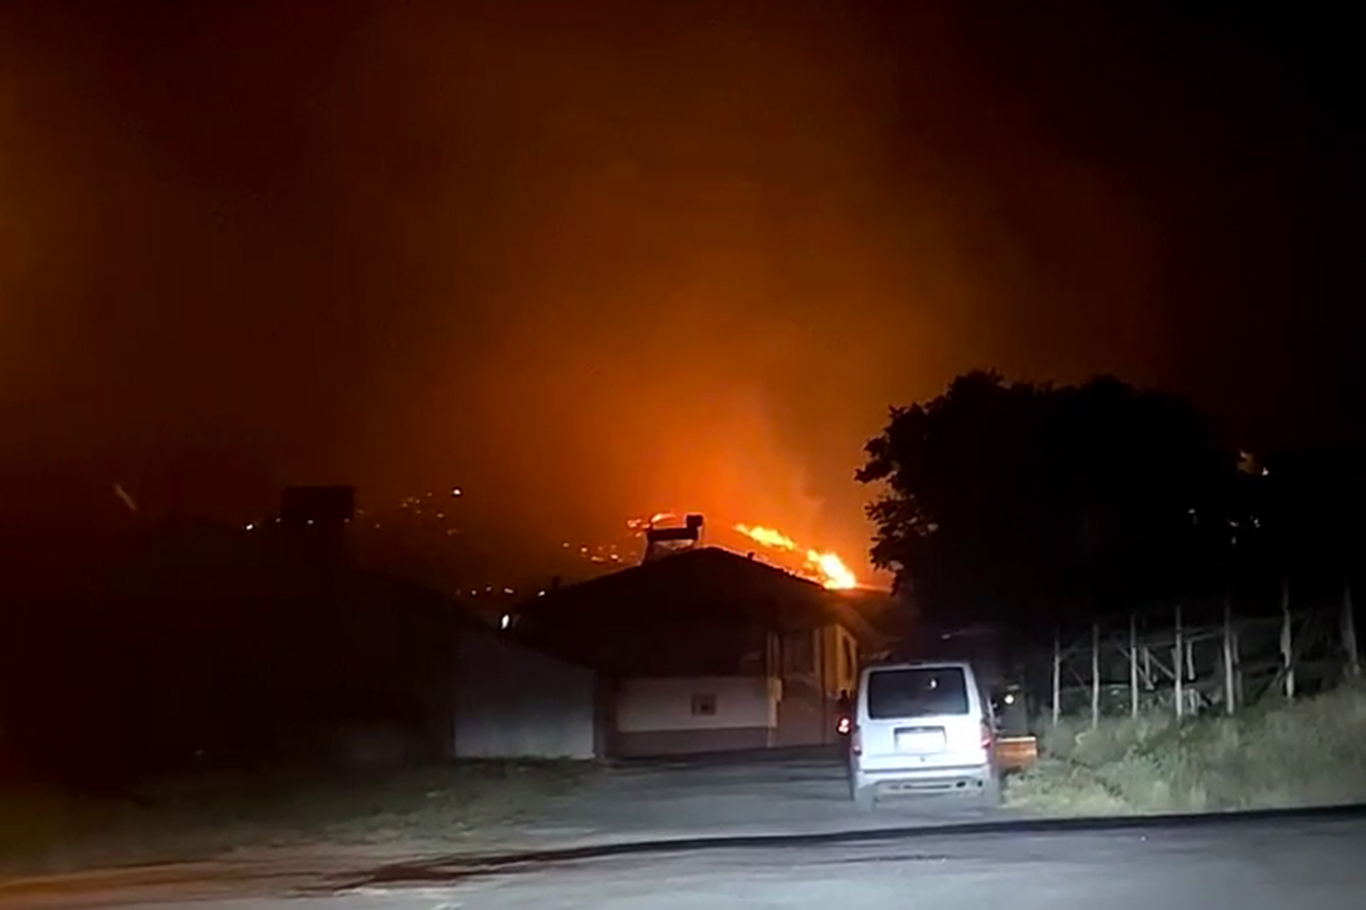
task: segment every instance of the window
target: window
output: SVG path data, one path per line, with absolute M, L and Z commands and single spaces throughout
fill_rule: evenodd
M 908 718 L 943 715 L 963 715 L 969 713 L 969 702 L 963 670 L 955 666 L 880 670 L 869 674 L 867 699 L 869 716 L 874 719 Z
M 715 716 L 717 712 L 716 697 L 714 694 L 693 694 L 691 701 L 691 714 L 695 717 L 706 717 Z

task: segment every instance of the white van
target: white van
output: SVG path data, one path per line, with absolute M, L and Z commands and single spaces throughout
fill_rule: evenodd
M 999 779 L 993 759 L 994 722 L 990 700 L 982 690 L 970 664 L 961 662 L 919 662 L 874 665 L 862 670 L 856 701 L 856 719 L 849 750 L 851 793 L 857 808 L 870 811 L 880 796 L 922 793 L 968 793 L 991 805 L 999 802 Z

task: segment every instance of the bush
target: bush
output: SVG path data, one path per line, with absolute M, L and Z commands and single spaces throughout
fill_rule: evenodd
M 1200 717 L 1178 722 L 1168 715 L 1104 720 L 1092 731 L 1088 718 L 1067 717 L 1041 737 L 1041 761 L 1008 783 L 1007 802 L 1022 808 L 1057 814 L 1088 814 L 1190 812 L 1342 804 L 1366 802 L 1366 688 L 1354 685 L 1294 704 L 1251 709 L 1234 717 Z

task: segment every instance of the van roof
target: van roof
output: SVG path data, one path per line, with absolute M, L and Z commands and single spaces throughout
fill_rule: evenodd
M 885 670 L 914 669 L 948 669 L 953 668 L 971 671 L 972 667 L 971 663 L 966 661 L 938 660 L 927 660 L 925 661 L 903 661 L 874 664 L 864 668 L 863 672 L 867 673 Z

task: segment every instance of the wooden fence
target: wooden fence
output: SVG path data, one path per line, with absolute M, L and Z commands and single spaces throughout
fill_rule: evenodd
M 1050 665 L 1047 707 L 1055 726 L 1063 714 L 1088 708 L 1093 727 L 1104 714 L 1127 713 L 1135 717 L 1144 710 L 1171 710 L 1179 717 L 1219 710 L 1229 713 L 1270 696 L 1293 701 L 1299 693 L 1325 688 L 1343 677 L 1361 676 L 1351 587 L 1345 584 L 1339 603 L 1296 610 L 1292 604 L 1290 586 L 1282 584 L 1279 615 L 1237 616 L 1230 598 L 1223 601 L 1222 622 L 1195 624 L 1184 618 L 1180 603 L 1165 611 L 1136 612 L 1109 622 L 1095 622 L 1085 634 L 1070 639 L 1055 631 Z

